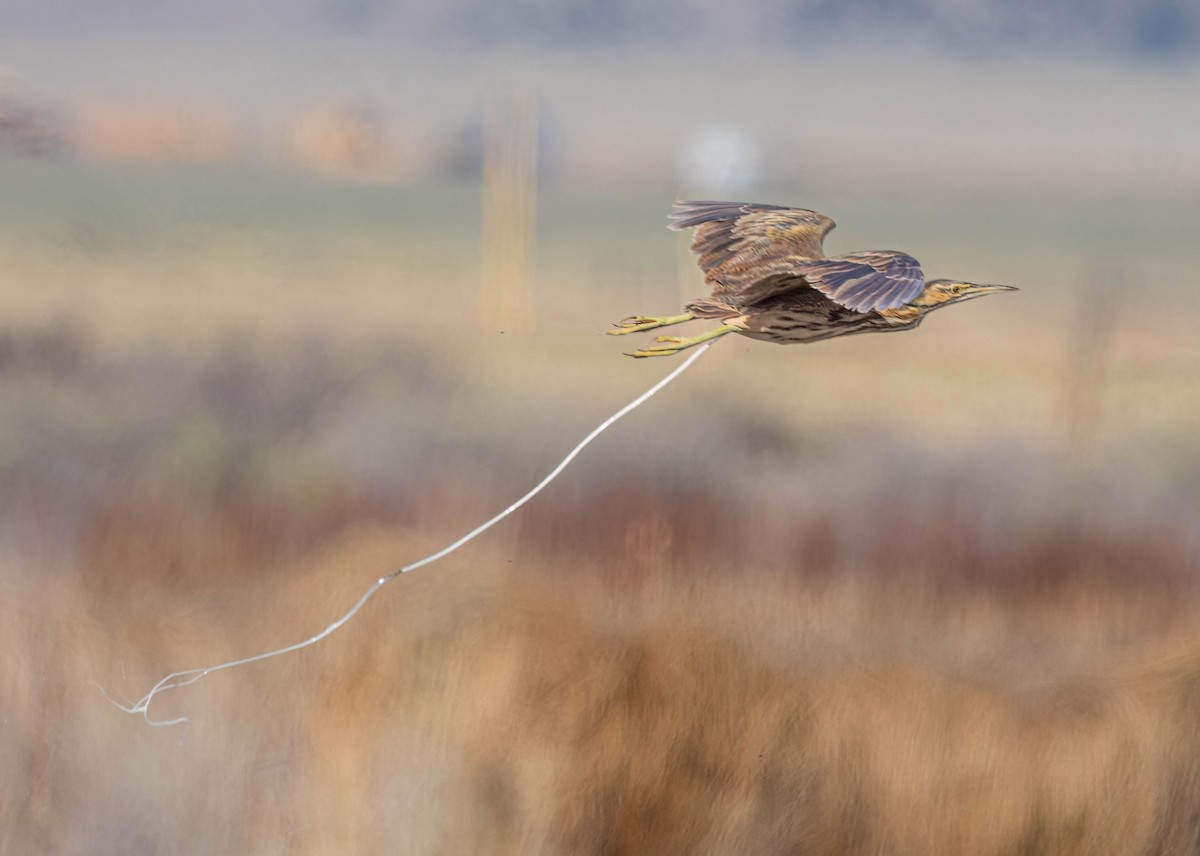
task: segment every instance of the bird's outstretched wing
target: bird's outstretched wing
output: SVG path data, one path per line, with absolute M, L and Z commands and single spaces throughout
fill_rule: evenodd
M 916 259 L 904 253 L 895 251 L 863 251 L 821 260 L 796 262 L 795 273 L 802 275 L 809 285 L 821 292 L 836 303 L 858 312 L 892 308 L 909 303 L 924 290 L 924 274 Z
M 738 295 L 742 303 L 751 303 L 804 284 L 794 280 L 796 261 L 823 259 L 822 239 L 836 225 L 832 219 L 811 210 L 770 205 L 733 202 L 689 201 L 676 203 L 676 212 L 671 215 L 669 229 L 676 230 L 695 228 L 691 248 L 699 257 L 698 262 L 716 295 Z

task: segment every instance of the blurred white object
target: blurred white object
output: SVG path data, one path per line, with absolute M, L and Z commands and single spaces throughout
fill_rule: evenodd
M 711 198 L 724 198 L 753 189 L 762 175 L 763 160 L 760 147 L 751 135 L 736 126 L 728 124 L 711 124 L 702 126 L 689 133 L 680 150 L 677 161 L 677 174 L 681 187 L 693 194 L 707 195 Z

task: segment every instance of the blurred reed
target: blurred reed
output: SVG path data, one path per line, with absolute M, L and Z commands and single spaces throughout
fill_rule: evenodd
M 483 126 L 484 135 L 482 205 L 482 265 L 478 322 L 483 330 L 519 333 L 532 331 L 536 325 L 534 290 L 537 216 L 538 153 L 538 107 L 536 98 L 530 93 L 521 93 L 509 98 L 491 102 L 485 108 Z
M 1125 289 L 1128 279 L 1123 271 L 1106 268 L 1087 270 L 1081 275 L 1071 315 L 1065 365 L 1063 408 L 1064 438 L 1076 461 L 1085 459 L 1095 446 L 1103 415 L 1103 397 L 1114 349 L 1120 296 Z

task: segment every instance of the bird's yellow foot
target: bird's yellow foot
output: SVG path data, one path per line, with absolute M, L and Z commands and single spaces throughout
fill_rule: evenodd
M 672 336 L 659 336 L 660 345 L 654 345 L 626 354 L 630 357 L 668 357 L 692 346 L 684 344 L 687 340 Z
M 685 322 L 694 319 L 693 313 L 685 313 L 680 315 L 660 317 L 638 316 L 632 316 L 614 324 L 614 329 L 606 331 L 609 335 L 621 335 L 648 330 Z
M 665 336 L 660 336 L 655 339 L 656 344 L 627 354 L 632 357 L 641 358 L 659 356 L 669 356 L 683 350 L 720 337 L 739 328 L 727 324 L 703 334 L 688 338 Z
M 637 350 L 626 355 L 638 358 L 657 356 L 669 356 L 698 343 L 681 337 L 660 336 L 655 339 L 656 344 Z

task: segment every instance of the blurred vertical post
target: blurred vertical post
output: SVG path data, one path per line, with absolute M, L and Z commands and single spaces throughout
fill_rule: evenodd
M 533 293 L 535 269 L 538 144 L 538 108 L 536 98 L 531 92 L 521 94 L 486 105 L 483 118 L 482 218 L 482 260 L 479 325 L 487 331 L 531 332 L 536 324 Z
M 1094 445 L 1102 414 L 1102 395 L 1114 339 L 1117 295 L 1122 291 L 1123 273 L 1108 271 L 1086 271 L 1081 278 L 1078 302 L 1074 315 L 1068 349 L 1064 382 L 1064 413 L 1065 439 L 1076 462 L 1086 459 Z

